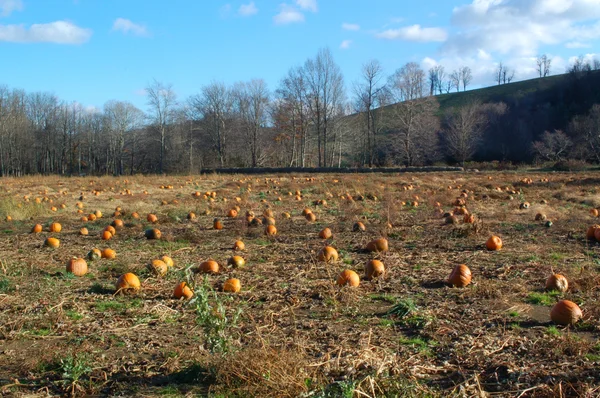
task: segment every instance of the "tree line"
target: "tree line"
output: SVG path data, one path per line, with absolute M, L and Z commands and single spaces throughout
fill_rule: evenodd
M 600 162 L 600 144 L 598 140 L 600 108 L 585 103 L 558 119 L 550 114 L 581 94 L 574 88 L 591 86 L 585 79 L 600 65 L 579 59 L 568 70 L 573 78 L 561 88 L 559 105 L 548 92 L 544 98 L 530 98 L 530 103 L 502 98 L 486 101 L 472 98 L 456 106 L 441 108 L 441 95 L 456 91 L 464 95 L 473 78 L 469 67 L 463 66 L 447 74 L 440 64 L 425 72 L 417 63 L 409 62 L 387 77 L 377 59 L 363 64 L 360 78 L 348 86 L 329 49 L 322 49 L 301 65 L 291 68 L 273 91 L 261 78 L 229 85 L 216 81 L 202 86 L 196 94 L 184 99 L 178 98 L 172 84 L 153 80 L 146 88 L 147 109 L 143 110 L 126 101 L 110 100 L 99 110 L 90 110 L 75 102 L 69 103 L 47 92 L 28 93 L 0 85 L 0 175 L 49 174 L 77 174 L 196 173 L 205 168 L 226 167 L 336 167 L 415 166 L 442 163 L 463 164 L 469 160 L 506 160 L 510 161 L 555 160 L 572 157 Z M 500 63 L 495 79 L 498 84 L 510 82 L 515 74 Z M 542 55 L 536 60 L 541 78 L 550 75 L 550 60 Z M 530 115 L 528 108 L 546 105 Z M 528 125 L 532 118 L 541 124 Z

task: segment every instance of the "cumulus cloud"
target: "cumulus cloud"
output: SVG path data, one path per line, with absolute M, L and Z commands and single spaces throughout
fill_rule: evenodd
M 293 23 L 304 22 L 304 14 L 295 7 L 289 5 L 284 3 L 279 6 L 280 12 L 273 18 L 275 23 L 279 25 L 283 25 Z
M 0 0 L 0 17 L 5 17 L 9 16 L 12 12 L 16 11 L 20 11 L 23 10 L 23 5 L 22 0 Z
M 144 25 L 137 24 L 128 19 L 122 18 L 117 18 L 114 22 L 112 28 L 113 31 L 117 31 L 121 32 L 125 34 L 129 34 L 130 33 L 137 36 L 148 36 L 149 33 Z
M 360 30 L 360 26 L 358 24 L 344 23 L 342 25 L 342 29 L 350 31 L 356 31 Z
M 472 3 L 454 8 L 451 22 L 457 29 L 457 33 L 452 35 L 442 48 L 443 53 L 450 54 L 474 53 L 480 49 L 499 54 L 515 54 L 522 57 L 536 54 L 540 46 L 573 43 L 600 38 L 600 0 L 522 0 L 518 1 L 498 0 L 473 0 Z
M 70 22 L 64 21 L 56 21 L 51 23 L 41 24 L 34 24 L 29 27 L 22 25 L 0 25 L 0 41 L 20 43 L 28 43 L 43 42 L 61 44 L 80 44 L 88 41 L 92 34 L 92 30 L 79 27 Z
M 343 49 L 349 49 L 352 43 L 352 40 L 345 40 L 340 44 L 340 48 Z
M 245 17 L 254 15 L 258 13 L 258 8 L 256 7 L 254 2 L 250 2 L 249 4 L 242 4 L 239 8 L 237 13 L 241 16 L 245 16 Z
M 389 29 L 376 34 L 376 37 L 383 39 L 394 40 L 399 40 L 419 42 L 443 42 L 448 38 L 448 34 L 444 29 L 435 27 L 433 28 L 422 28 L 419 24 L 395 29 Z
M 317 1 L 315 0 L 296 0 L 296 3 L 301 9 L 310 11 L 315 12 L 319 11 L 318 10 Z

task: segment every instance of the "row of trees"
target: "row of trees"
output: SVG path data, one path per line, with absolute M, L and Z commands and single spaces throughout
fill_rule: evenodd
M 442 66 L 435 66 L 426 73 L 418 64 L 411 61 L 387 77 L 379 61 L 373 60 L 363 65 L 360 78 L 351 84 L 348 98 L 344 78 L 330 51 L 323 49 L 299 66 L 290 69 L 273 92 L 261 78 L 229 85 L 219 82 L 210 82 L 189 98 L 179 99 L 170 84 L 154 81 L 146 87 L 147 107 L 145 112 L 126 101 L 108 101 L 101 110 L 89 110 L 76 103 L 67 103 L 48 93 L 29 93 L 0 85 L 0 176 L 33 173 L 56 173 L 61 174 L 104 173 L 120 175 L 133 173 L 196 172 L 203 168 L 272 166 L 317 167 L 403 165 L 411 166 L 445 161 L 463 163 L 472 158 L 488 160 L 496 158 L 526 160 L 534 153 L 541 157 L 548 152 L 543 146 L 554 148 L 555 138 L 539 139 L 550 121 L 532 129 L 515 114 L 522 104 L 497 102 L 484 104 L 468 101 L 443 112 L 435 95 L 461 88 L 465 91 L 473 79 L 469 67 L 461 67 L 447 75 Z M 575 147 L 583 129 L 567 129 L 571 147 Z M 540 75 L 549 75 L 550 61 L 540 57 Z M 524 155 L 517 149 L 536 140 L 542 142 Z M 579 72 L 594 68 L 582 61 L 572 66 Z M 503 73 L 498 79 L 510 79 L 510 75 L 501 64 Z M 589 152 L 578 150 L 579 156 L 595 159 Z M 520 132 L 513 138 L 506 131 Z M 498 145 L 499 136 L 507 142 Z M 563 128 L 559 120 L 553 127 Z

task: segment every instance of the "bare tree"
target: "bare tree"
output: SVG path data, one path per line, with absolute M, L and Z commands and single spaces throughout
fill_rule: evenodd
M 552 60 L 545 54 L 539 55 L 536 59 L 537 70 L 539 77 L 545 77 L 549 75 L 550 73 L 551 64 Z
M 362 66 L 361 80 L 355 83 L 354 88 L 357 110 L 364 115 L 364 133 L 365 141 L 362 147 L 362 165 L 367 164 L 370 168 L 374 162 L 376 142 L 377 122 L 375 109 L 381 105 L 381 94 L 384 87 L 381 83 L 383 76 L 383 70 L 378 60 L 371 60 Z
M 124 175 L 124 151 L 126 134 L 131 131 L 140 127 L 143 114 L 139 109 L 129 102 L 117 101 L 111 100 L 104 105 L 104 113 L 106 117 L 106 121 L 105 125 L 108 133 L 110 146 L 110 151 L 112 155 L 112 160 L 114 168 L 113 173 L 116 175 Z
M 511 83 L 515 76 L 515 71 L 514 69 L 510 69 L 505 65 L 501 62 L 500 62 L 496 70 L 495 79 L 498 85 L 503 84 Z
M 532 150 L 538 159 L 550 161 L 560 161 L 565 159 L 568 154 L 569 149 L 571 148 L 573 144 L 570 138 L 561 130 L 554 130 L 554 132 L 545 131 L 542 136 L 540 141 L 536 141 L 532 143 Z
M 399 69 L 391 76 L 390 75 L 388 86 L 397 93 L 395 94 L 396 100 L 403 101 L 418 99 L 423 97 L 425 92 L 425 73 L 416 62 L 409 62 Z
M 456 89 L 457 93 L 460 89 L 461 78 L 461 74 L 460 70 L 456 70 L 451 73 L 450 78 L 451 83 L 452 87 Z
M 445 119 L 445 142 L 447 151 L 453 158 L 464 166 L 465 162 L 472 157 L 480 144 L 483 132 L 487 124 L 487 119 L 483 105 L 477 102 L 473 102 L 458 109 L 452 110 L 447 113 Z
M 167 139 L 172 127 L 177 103 L 176 95 L 171 84 L 166 84 L 155 80 L 146 87 L 146 92 L 148 99 L 148 104 L 150 108 L 149 112 L 149 116 L 151 120 L 151 127 L 159 135 L 160 148 L 159 169 L 159 173 L 163 173 Z
M 429 69 L 430 94 L 431 95 L 435 95 L 435 93 L 442 94 L 444 89 L 444 85 L 445 75 L 444 67 L 441 65 L 437 65 Z
M 463 91 L 466 91 L 467 86 L 469 85 L 472 80 L 472 72 L 469 66 L 462 66 L 459 71 L 460 79 L 462 82 L 463 87 Z

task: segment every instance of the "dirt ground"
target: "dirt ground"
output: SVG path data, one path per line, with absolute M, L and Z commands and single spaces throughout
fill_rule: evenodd
M 447 396 L 592 397 L 600 395 L 600 272 L 600 244 L 586 239 L 586 228 L 599 222 L 590 211 L 600 206 L 600 178 L 594 173 L 509 173 L 442 173 L 333 175 L 221 175 L 178 177 L 65 178 L 33 177 L 0 180 L 0 390 L 1 396 L 207 396 L 416 397 Z M 549 318 L 552 306 L 563 298 L 579 304 L 584 317 L 571 327 L 556 325 Z M 114 248 L 116 259 L 88 260 L 89 273 L 79 278 L 65 271 L 71 257 L 86 257 L 91 248 Z M 463 288 L 449 287 L 446 282 L 454 266 L 465 263 L 472 272 L 472 283 Z M 141 280 L 141 290 L 131 293 L 116 292 L 115 284 L 120 274 L 133 271 Z M 259 220 L 266 209 L 272 209 L 278 234 L 266 237 L 265 226 L 247 222 L 247 210 Z M 545 281 L 554 272 L 566 276 L 570 288 L 564 293 L 544 291 Z M 164 255 L 171 256 L 175 265 L 162 277 L 152 274 L 146 264 Z M 355 270 L 361 278 L 360 287 L 338 286 L 335 282 L 343 269 Z M 375 258 L 385 264 L 385 275 L 368 281 L 365 277 L 365 264 Z M 465 223 L 461 214 L 449 221 L 441 213 L 460 212 L 454 201 L 462 195 L 474 223 Z M 317 261 L 318 252 L 327 244 L 338 250 L 339 260 L 329 264 Z M 173 298 L 174 287 L 186 280 L 196 293 L 192 300 Z M 112 239 L 103 242 L 101 233 L 116 217 L 125 223 Z M 389 252 L 366 252 L 367 243 L 382 236 L 389 241 Z M 200 262 L 214 258 L 220 266 L 217 274 L 194 273 Z M 240 293 L 222 292 L 222 284 L 231 277 L 241 280 Z M 504 241 L 501 251 L 487 251 L 484 243 L 494 234 Z M 147 228 L 158 228 L 163 235 L 158 241 L 144 238 Z M 245 258 L 246 266 L 234 268 L 227 260 L 237 254 Z M 60 247 L 53 249 L 43 246 L 47 237 L 60 238 Z M 81 221 L 81 217 L 98 210 L 104 215 L 94 221 Z M 245 250 L 238 253 L 231 250 L 236 239 L 245 242 Z M 310 223 L 301 213 L 309 207 L 317 219 Z M 318 234 L 327 226 L 334 236 L 324 241 Z M 48 232 L 52 221 L 63 225 L 60 233 Z M 364 222 L 366 232 L 352 231 L 356 221 Z M 215 217 L 223 222 L 223 230 L 212 228 Z M 43 232 L 30 233 L 35 223 L 43 224 Z M 228 211 L 238 205 L 238 217 L 227 217 Z M 145 216 L 156 213 L 159 222 L 151 224 Z M 90 232 L 86 237 L 78 233 L 83 226 Z M 117 206 L 122 208 L 120 216 L 112 217 Z M 536 221 L 539 212 L 547 219 Z

